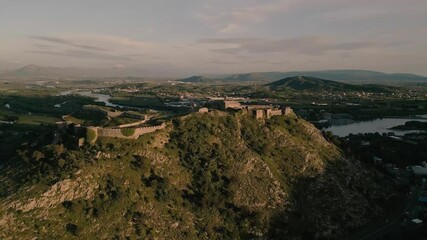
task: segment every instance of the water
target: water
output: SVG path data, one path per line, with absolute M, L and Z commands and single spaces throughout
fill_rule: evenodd
M 68 95 L 73 93 L 76 94 L 83 96 L 91 97 L 96 99 L 95 102 L 101 102 L 105 103 L 105 106 L 111 107 L 130 108 L 134 109 L 141 110 L 141 108 L 123 105 L 115 104 L 111 102 L 110 103 L 111 96 L 106 94 L 96 93 L 94 93 L 90 91 L 79 91 L 79 89 L 75 89 L 77 90 L 72 90 L 61 92 L 60 95 Z
M 342 137 L 344 137 L 350 134 L 369 133 L 373 133 L 377 132 L 381 134 L 383 133 L 392 132 L 398 135 L 404 135 L 405 133 L 422 132 L 417 130 L 392 130 L 388 128 L 400 125 L 404 125 L 406 121 L 411 121 L 413 120 L 427 122 L 426 115 L 421 115 L 414 118 L 386 118 L 378 119 L 370 121 L 364 121 L 348 124 L 347 125 L 333 126 L 323 129 L 326 131 L 331 131 L 335 135 Z
M 111 98 L 111 96 L 106 94 L 94 93 L 89 91 L 86 91 L 82 92 L 77 92 L 75 93 L 84 96 L 86 96 L 94 98 L 96 98 L 95 102 L 101 102 L 105 103 L 105 106 L 112 107 L 127 107 L 129 106 L 125 106 L 112 103 L 109 101 Z

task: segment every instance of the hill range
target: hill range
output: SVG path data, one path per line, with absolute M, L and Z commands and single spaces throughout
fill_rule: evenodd
M 393 87 L 380 85 L 368 84 L 356 85 L 352 84 L 334 81 L 322 79 L 314 77 L 306 76 L 292 76 L 294 77 L 289 77 L 263 85 L 269 87 L 270 90 L 278 91 L 283 90 L 293 90 L 302 91 L 306 90 L 311 91 L 357 91 L 382 92 L 388 92 Z
M 243 81 L 268 82 L 276 81 L 285 78 L 296 76 L 310 76 L 323 79 L 327 79 L 335 81 L 346 82 L 371 83 L 398 82 L 422 82 L 427 81 L 427 77 L 406 73 L 394 73 L 390 74 L 381 72 L 365 70 L 325 70 L 321 71 L 301 71 L 279 72 L 256 72 L 252 73 L 232 74 L 222 79 L 229 81 Z
M 342 82 L 367 83 L 380 83 L 419 82 L 427 82 L 427 77 L 419 75 L 407 73 L 385 73 L 376 71 L 362 70 L 324 70 L 320 71 L 300 71 L 278 72 L 256 72 L 232 74 L 209 74 L 193 76 L 181 79 L 177 79 L 177 81 L 191 83 L 210 83 L 215 82 L 230 83 L 251 83 L 264 84 L 290 77 L 297 76 L 308 76 Z M 154 77 L 152 76 L 164 77 L 160 70 L 150 70 L 134 67 L 87 68 L 67 67 L 68 68 L 52 67 L 48 67 L 33 65 L 29 65 L 13 70 L 6 70 L 0 71 L 0 78 L 24 78 L 28 79 L 35 78 L 68 78 L 91 77 L 95 78 L 118 77 Z

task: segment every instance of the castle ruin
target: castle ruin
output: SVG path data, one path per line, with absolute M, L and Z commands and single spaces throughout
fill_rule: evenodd
M 137 139 L 142 135 L 153 132 L 154 132 L 161 129 L 164 129 L 166 126 L 165 122 L 161 124 L 156 126 L 143 127 L 121 128 L 116 127 L 108 128 L 96 127 L 90 126 L 92 127 L 87 127 L 87 131 L 89 132 L 93 132 L 95 135 L 94 139 L 90 139 L 94 142 L 100 137 L 120 138 L 127 139 Z M 126 134 L 126 130 L 127 131 L 131 132 L 131 134 Z
M 238 101 L 234 100 L 229 100 L 225 98 L 222 103 L 222 107 L 225 109 L 229 109 L 242 110 L 249 114 L 253 116 L 257 119 L 261 119 L 266 118 L 268 119 L 274 116 L 288 115 L 292 113 L 293 113 L 293 111 L 290 107 L 286 107 L 282 109 L 273 107 L 272 105 L 246 105 L 242 104 Z

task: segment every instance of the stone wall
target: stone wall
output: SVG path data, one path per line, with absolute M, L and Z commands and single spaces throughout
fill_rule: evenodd
M 265 107 L 260 107 L 258 108 L 250 106 L 243 109 L 243 110 L 246 114 L 250 114 L 251 115 L 255 118 L 258 119 L 262 119 L 266 118 L 268 119 L 274 116 L 288 115 L 293 114 L 293 110 L 289 107 L 287 107 L 284 109 L 273 108 Z
M 209 109 L 205 107 L 203 107 L 199 109 L 198 112 L 201 113 L 205 113 L 209 112 Z
M 283 113 L 285 116 L 290 114 L 294 114 L 294 113 L 291 107 L 286 107 L 283 112 Z
M 127 124 L 123 124 L 118 126 L 118 128 L 122 128 L 133 127 L 140 125 L 146 122 L 147 122 L 146 118 L 145 120 L 142 120 L 140 121 Z
M 224 109 L 232 108 L 235 109 L 240 109 L 242 108 L 242 104 L 241 106 L 240 102 L 236 101 L 226 100 L 223 102 L 224 106 L 223 105 Z
M 117 138 L 132 139 L 136 139 L 140 137 L 141 135 L 153 132 L 160 129 L 164 129 L 166 127 L 166 123 L 161 123 L 163 124 L 157 126 L 145 127 L 133 128 L 135 131 L 133 135 L 129 136 L 124 136 L 122 132 L 122 128 L 104 128 L 96 127 L 97 135 L 99 137 L 110 137 Z
M 153 132 L 157 130 L 163 129 L 167 126 L 166 125 L 165 123 L 160 124 L 162 125 L 148 127 L 144 127 L 136 128 L 135 131 L 136 138 L 137 138 L 142 135 L 145 134 Z
M 253 115 L 254 115 L 256 119 L 262 119 L 264 116 L 264 110 L 262 109 L 253 109 L 255 110 L 251 110 L 253 111 Z
M 283 115 L 283 111 L 280 109 L 266 109 L 266 116 L 267 118 L 271 118 L 273 116 L 279 116 Z

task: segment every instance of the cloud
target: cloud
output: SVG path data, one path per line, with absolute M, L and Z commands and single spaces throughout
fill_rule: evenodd
M 230 12 L 230 16 L 232 17 L 234 21 L 243 22 L 247 22 L 251 23 L 260 22 L 264 21 L 267 17 L 271 15 L 271 14 L 280 13 L 290 10 L 298 1 L 294 0 L 278 0 L 280 1 L 266 2 L 260 3 L 245 7 L 238 9 L 234 9 Z
M 65 45 L 79 48 L 87 50 L 100 51 L 112 51 L 109 49 L 107 49 L 95 46 L 76 43 L 72 41 L 61 38 L 44 36 L 31 36 L 30 38 L 39 40 L 47 42 Z
M 116 36 L 104 35 L 84 35 L 78 37 L 87 39 L 91 41 L 109 44 L 116 46 L 131 48 L 148 49 L 152 48 L 155 44 L 143 41 L 135 40 L 129 38 Z
M 294 0 L 269 0 L 258 3 L 247 5 L 239 6 L 229 7 L 227 10 L 210 7 L 204 7 L 200 12 L 196 13 L 195 17 L 200 20 L 212 26 L 217 29 L 218 33 L 222 34 L 227 33 L 237 33 L 247 29 L 248 25 L 266 21 L 272 15 L 288 11 L 294 7 L 300 1 Z
M 257 54 L 290 53 L 308 55 L 321 55 L 333 51 L 345 51 L 356 50 L 378 46 L 375 43 L 363 41 L 359 42 L 340 42 L 333 37 L 317 36 L 304 36 L 294 38 L 280 39 L 276 40 L 260 38 L 218 38 L 202 39 L 198 42 L 204 44 L 219 45 L 223 48 L 214 48 L 210 50 L 212 51 L 227 54 L 248 53 Z
M 239 64 L 239 62 L 235 61 L 219 60 L 210 60 L 212 61 L 207 61 L 204 63 L 212 64 L 227 65 L 232 65 Z
M 131 59 L 127 57 L 123 56 L 117 56 L 109 54 L 99 53 L 90 51 L 78 50 L 66 50 L 62 52 L 48 51 L 34 50 L 29 51 L 29 52 L 37 54 L 52 55 L 54 56 L 71 57 L 89 59 L 94 59 L 108 61 L 118 61 L 116 60 L 125 61 L 130 61 Z
M 235 33 L 243 30 L 242 26 L 241 26 L 237 24 L 231 23 L 229 24 L 225 27 L 219 30 L 219 33 Z
M 33 44 L 35 47 L 40 48 L 46 49 L 53 48 L 53 46 L 44 44 Z

